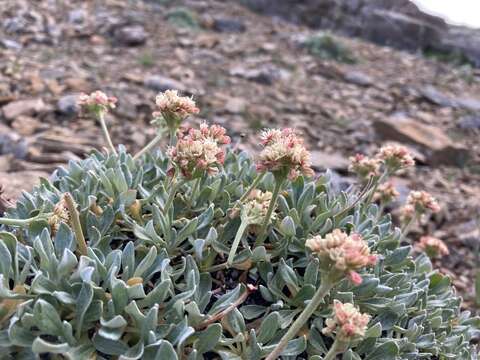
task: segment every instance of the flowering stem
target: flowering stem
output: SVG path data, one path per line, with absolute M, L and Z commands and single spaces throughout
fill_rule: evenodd
M 235 255 L 241 239 L 244 235 L 245 231 L 249 224 L 248 221 L 242 220 L 242 221 L 239 228 L 238 229 L 227 260 L 227 267 L 230 267 L 233 263 L 234 257 Z
M 199 178 L 197 178 L 194 182 L 191 192 L 189 202 L 189 206 L 190 208 L 194 206 L 195 204 L 195 197 L 198 190 L 201 179 Z
M 175 146 L 177 142 L 177 138 L 176 134 L 177 132 L 177 128 L 170 128 L 169 131 L 169 138 L 170 136 L 169 145 L 171 146 Z
M 101 125 L 101 128 L 104 136 L 107 142 L 108 146 L 113 154 L 117 155 L 117 152 L 114 146 L 112 141 L 107 127 L 106 124 L 103 112 L 98 112 L 98 119 Z
M 170 206 L 171 207 L 177 191 L 185 182 L 184 180 L 177 182 L 176 183 L 175 177 L 172 181 L 171 190 L 168 197 L 163 209 L 164 214 L 167 214 L 169 210 Z
M 31 218 L 26 219 L 22 219 L 4 218 L 6 217 L 0 218 L 0 223 L 1 225 L 14 226 L 18 226 L 20 227 L 27 226 L 31 223 L 37 220 L 44 219 L 48 218 L 52 214 L 50 213 L 42 213 L 38 215 Z
M 335 284 L 326 276 L 322 280 L 321 285 L 311 300 L 299 316 L 284 335 L 273 351 L 269 354 L 265 360 L 276 360 L 292 338 L 294 338 L 301 329 L 308 321 L 311 316 L 316 310 L 324 298 L 329 292 Z
M 411 227 L 413 224 L 417 219 L 417 215 L 415 214 L 401 229 L 401 235 L 400 242 L 404 241 L 404 240 L 410 231 Z
M 277 200 L 281 189 L 285 181 L 284 179 L 279 180 L 277 179 L 275 183 L 275 187 L 272 196 L 268 209 L 257 238 L 255 245 L 259 246 L 263 244 L 267 236 L 267 228 L 269 224 L 271 216 L 276 205 Z
M 156 146 L 158 145 L 162 138 L 161 134 L 158 134 L 142 149 L 136 154 L 134 155 L 133 159 L 136 160 L 140 158 L 146 153 L 148 152 Z
M 259 173 L 252 183 L 246 191 L 241 197 L 239 200 L 240 203 L 246 200 L 246 199 L 252 191 L 253 190 L 256 188 L 259 183 L 263 178 L 265 174 L 265 172 L 261 172 L 263 173 Z
M 345 344 L 337 339 L 336 338 L 330 349 L 323 359 L 324 360 L 333 360 L 335 359 L 337 354 L 341 353 L 345 347 Z
M 85 238 L 82 229 L 80 221 L 79 214 L 74 199 L 70 193 L 66 193 L 64 196 L 65 201 L 68 208 L 69 213 L 71 217 L 71 223 L 74 231 L 78 246 L 81 255 L 87 255 L 87 246 Z

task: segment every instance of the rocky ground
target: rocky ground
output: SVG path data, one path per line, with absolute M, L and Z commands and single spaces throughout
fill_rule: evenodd
M 14 200 L 22 189 L 30 189 L 40 176 L 47 177 L 57 167 L 71 159 L 78 159 L 91 149 L 104 146 L 99 127 L 93 120 L 79 116 L 76 100 L 79 93 L 100 89 L 119 98 L 118 108 L 108 120 L 116 143 L 123 143 L 133 150 L 145 144 L 155 131 L 148 126 L 156 93 L 172 87 L 193 95 L 202 111 L 194 121 L 204 119 L 227 127 L 235 142 L 248 149 L 256 149 L 258 130 L 265 127 L 295 127 L 305 135 L 317 170 L 330 168 L 346 181 L 351 180 L 347 171 L 348 157 L 356 152 L 371 153 L 387 141 L 397 141 L 409 146 L 415 154 L 418 165 L 416 172 L 394 179 L 404 199 L 410 189 L 426 189 L 438 197 L 443 207 L 443 212 L 414 231 L 413 239 L 428 233 L 447 241 L 451 254 L 436 265 L 452 276 L 457 289 L 465 297 L 465 307 L 474 309 L 473 271 L 479 244 L 480 183 L 480 70 L 465 66 L 454 66 L 421 56 L 371 44 L 358 39 L 333 36 L 333 41 L 343 46 L 353 58 L 346 62 L 325 59 L 314 54 L 311 44 L 317 32 L 308 28 L 256 14 L 234 2 L 208 0 L 148 1 L 99 0 L 79 1 L 4 1 L 0 3 L 2 23 L 0 30 L 0 182 L 5 188 L 5 196 Z

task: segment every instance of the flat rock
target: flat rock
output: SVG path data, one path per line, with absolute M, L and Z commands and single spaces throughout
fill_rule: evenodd
M 244 23 L 236 19 L 230 18 L 218 18 L 213 20 L 212 29 L 218 32 L 229 33 L 241 33 L 246 31 L 246 27 Z
M 432 86 L 426 86 L 426 87 L 419 89 L 420 94 L 427 100 L 432 103 L 440 106 L 458 108 L 467 110 L 472 111 L 480 111 L 480 100 L 469 98 L 456 97 L 448 95 L 440 91 Z
M 385 119 L 374 122 L 374 126 L 377 133 L 382 139 L 395 141 L 412 144 L 419 146 L 428 153 L 426 161 L 432 165 L 439 164 L 459 166 L 463 166 L 470 157 L 470 152 L 465 148 L 453 142 L 444 131 L 437 127 L 423 124 L 414 119 L 402 114 L 397 114 Z
M 64 115 L 71 116 L 72 116 L 78 113 L 80 109 L 77 103 L 78 101 L 78 95 L 72 94 L 71 95 L 67 95 L 60 98 L 57 102 L 57 108 L 60 113 Z
M 159 75 L 152 75 L 144 78 L 144 85 L 149 88 L 156 91 L 162 92 L 171 89 L 178 90 L 183 92 L 186 91 L 186 87 L 180 82 L 174 79 L 167 77 Z
M 329 153 L 316 150 L 310 151 L 311 155 L 312 166 L 316 169 L 323 170 L 330 169 L 345 172 L 349 165 L 349 160 L 345 157 L 338 153 Z
M 122 44 L 128 46 L 140 46 L 144 44 L 147 40 L 148 34 L 143 26 L 139 25 L 133 25 L 129 26 L 125 26 L 120 28 L 115 32 L 115 36 L 118 41 Z
M 23 115 L 31 115 L 36 113 L 40 113 L 46 110 L 47 106 L 41 98 L 36 98 L 34 99 L 29 99 L 13 101 L 2 107 L 4 117 L 8 120 L 12 120 L 18 116 Z
M 465 116 L 460 119 L 458 123 L 458 127 L 461 129 L 466 130 L 471 130 L 480 129 L 480 114 L 476 114 L 478 115 L 471 115 Z
M 22 159 L 26 157 L 28 150 L 28 146 L 26 141 L 24 138 L 7 126 L 0 124 L 0 155 L 7 154 L 13 154 L 14 157 L 18 159 Z
M 344 74 L 344 80 L 347 82 L 360 86 L 368 87 L 374 84 L 374 80 L 369 76 L 361 72 L 357 71 L 352 71 Z
M 9 199 L 17 199 L 21 195 L 22 191 L 31 191 L 35 185 L 37 185 L 40 177 L 48 178 L 49 174 L 45 172 L 39 171 L 21 171 L 17 172 L 8 173 L 4 172 L 0 172 L 0 185 L 2 185 L 4 190 L 5 197 Z

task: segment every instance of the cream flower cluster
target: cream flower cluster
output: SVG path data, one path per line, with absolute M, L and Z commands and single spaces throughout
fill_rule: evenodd
M 281 177 L 287 177 L 292 180 L 302 174 L 306 176 L 313 176 L 314 173 L 311 167 L 310 154 L 304 146 L 303 139 L 296 135 L 295 131 L 289 127 L 282 130 L 274 129 L 264 130 L 261 135 L 261 143 L 264 147 L 259 156 L 257 164 L 257 170 L 262 172 L 269 171 Z
M 104 93 L 100 91 L 96 91 L 89 94 L 81 94 L 77 102 L 79 106 L 84 107 L 88 110 L 97 113 L 106 113 L 111 109 L 115 108 L 117 102 L 117 98 L 108 96 Z
M 272 193 L 268 191 L 264 192 L 257 189 L 253 189 L 249 195 L 242 208 L 241 217 L 251 225 L 261 225 L 266 217 L 267 213 L 272 197 Z M 274 219 L 275 214 L 272 214 L 270 221 Z
M 377 256 L 370 253 L 368 245 L 359 234 L 348 234 L 339 229 L 335 229 L 324 237 L 316 236 L 306 241 L 306 246 L 312 250 L 316 255 L 330 263 L 339 271 L 343 272 L 356 286 L 362 282 L 362 278 L 356 271 L 370 265 L 375 265 L 377 260 Z
M 191 128 L 179 133 L 179 138 L 175 147 L 169 147 L 168 154 L 173 163 L 177 165 L 180 171 L 185 178 L 190 179 L 200 175 L 204 172 L 210 174 L 218 173 L 218 167 L 224 162 L 225 156 L 225 150 L 219 146 L 230 143 L 230 138 L 225 135 L 226 132 L 224 128 L 217 125 L 209 126 L 206 124 L 202 124 L 199 129 L 195 129 Z
M 435 237 L 429 236 L 422 236 L 416 246 L 417 250 L 423 251 L 430 257 L 432 258 L 449 255 L 449 250 L 446 244 L 442 240 Z
M 65 199 L 62 197 L 60 201 L 54 207 L 52 215 L 48 219 L 48 223 L 51 229 L 52 235 L 56 234 L 59 228 L 61 222 L 68 224 L 70 221 L 71 216 L 66 203 Z
M 334 307 L 334 312 L 333 317 L 326 320 L 326 327 L 322 330 L 323 334 L 331 336 L 334 332 L 337 338 L 342 342 L 349 342 L 353 340 L 359 340 L 363 338 L 367 329 L 367 326 L 370 320 L 370 315 L 362 313 L 351 303 L 346 303 L 344 304 L 337 300 L 334 300 L 333 309 Z
M 393 201 L 398 198 L 400 194 L 399 193 L 395 188 L 392 182 L 386 182 L 379 185 L 374 195 L 374 201 L 379 201 L 385 204 L 385 203 L 389 203 Z
M 412 167 L 416 164 L 412 156 L 406 147 L 398 145 L 386 145 L 380 149 L 376 157 L 386 165 L 391 171 L 395 171 L 401 169 Z
M 406 203 L 401 210 L 401 214 L 404 219 L 408 219 L 412 218 L 415 214 L 420 215 L 424 214 L 429 210 L 433 213 L 439 212 L 441 208 L 437 201 L 432 195 L 425 191 L 411 191 L 407 199 Z
M 380 169 L 381 163 L 378 159 L 374 158 L 370 158 L 362 154 L 357 154 L 349 158 L 350 162 L 349 171 L 353 172 L 359 176 L 359 177 L 364 179 L 368 178 L 372 176 L 378 176 L 380 173 Z
M 162 116 L 167 123 L 167 126 L 177 128 L 180 124 L 180 122 L 190 115 L 197 114 L 199 110 L 192 98 L 179 96 L 177 90 L 168 90 L 157 95 L 156 100 L 156 104 L 159 110 L 151 115 L 155 118 Z

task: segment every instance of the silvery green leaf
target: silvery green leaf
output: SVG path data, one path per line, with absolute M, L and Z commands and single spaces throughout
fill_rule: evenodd
M 228 292 L 219 298 L 208 312 L 209 315 L 212 315 L 226 308 L 234 303 L 238 298 L 240 295 L 242 289 L 243 291 L 243 286 L 239 285 L 235 288 L 235 289 Z
M 32 347 L 32 352 L 37 353 L 62 354 L 67 352 L 71 349 L 68 343 L 64 343 L 56 344 L 48 342 L 44 340 L 39 337 L 37 337 L 33 342 Z
M 395 342 L 396 341 L 388 341 L 384 343 L 375 348 L 372 352 L 371 351 L 365 359 L 366 360 L 396 360 L 398 355 L 399 349 Z
M 286 216 L 282 221 L 280 225 L 280 231 L 286 236 L 295 236 L 296 232 L 296 228 L 295 224 L 293 220 L 290 216 Z
M 144 354 L 144 346 L 143 342 L 140 341 L 134 346 L 130 348 L 117 359 L 122 360 L 133 360 L 142 359 Z
M 276 332 L 280 327 L 280 318 L 278 312 L 272 312 L 264 318 L 259 328 L 257 337 L 257 341 L 263 344 L 267 343 L 275 336 Z
M 172 330 L 169 334 L 168 336 L 168 340 L 172 343 L 172 345 L 180 347 L 189 337 L 195 333 L 195 331 L 192 327 L 188 326 L 187 320 L 185 317 L 184 320 L 183 320 L 174 326 Z
M 105 338 L 96 333 L 93 338 L 93 343 L 96 349 L 101 352 L 108 355 L 113 355 L 120 356 L 128 351 L 128 346 L 122 342 L 117 340 L 112 340 Z
M 186 225 L 178 232 L 175 241 L 175 245 L 177 246 L 181 244 L 187 237 L 191 235 L 197 230 L 198 222 L 198 218 L 191 219 L 193 220 L 188 221 Z
M 198 338 L 195 343 L 195 347 L 199 354 L 203 354 L 215 348 L 219 341 L 222 334 L 222 326 L 217 323 L 208 326 L 208 328 L 198 334 Z
M 376 323 L 376 324 L 370 327 L 369 327 L 365 333 L 365 338 L 377 338 L 381 336 L 382 328 L 382 327 L 380 323 Z
M 76 338 L 80 338 L 82 334 L 82 329 L 85 315 L 92 301 L 93 297 L 93 291 L 92 286 L 88 283 L 83 282 L 81 290 L 77 298 L 76 311 Z
M 245 305 L 240 308 L 240 310 L 246 320 L 249 320 L 256 319 L 267 311 L 267 309 L 265 306 L 257 305 Z
M 156 247 L 153 246 L 148 253 L 137 266 L 135 271 L 133 277 L 142 277 L 147 270 L 152 266 L 157 256 L 157 251 Z
M 162 340 L 159 345 L 156 353 L 155 360 L 167 360 L 165 359 L 172 360 L 178 360 L 178 357 L 171 343 L 167 341 L 163 340 Z
M 246 326 L 244 318 L 239 310 L 235 308 L 235 309 L 227 314 L 226 321 L 228 325 L 233 332 L 232 335 L 234 335 L 245 332 L 246 330 Z
M 35 318 L 37 326 L 43 331 L 48 334 L 52 335 L 61 336 L 63 335 L 63 325 L 59 315 L 53 306 L 49 303 L 45 301 L 40 299 L 35 304 L 33 310 L 33 314 Z

